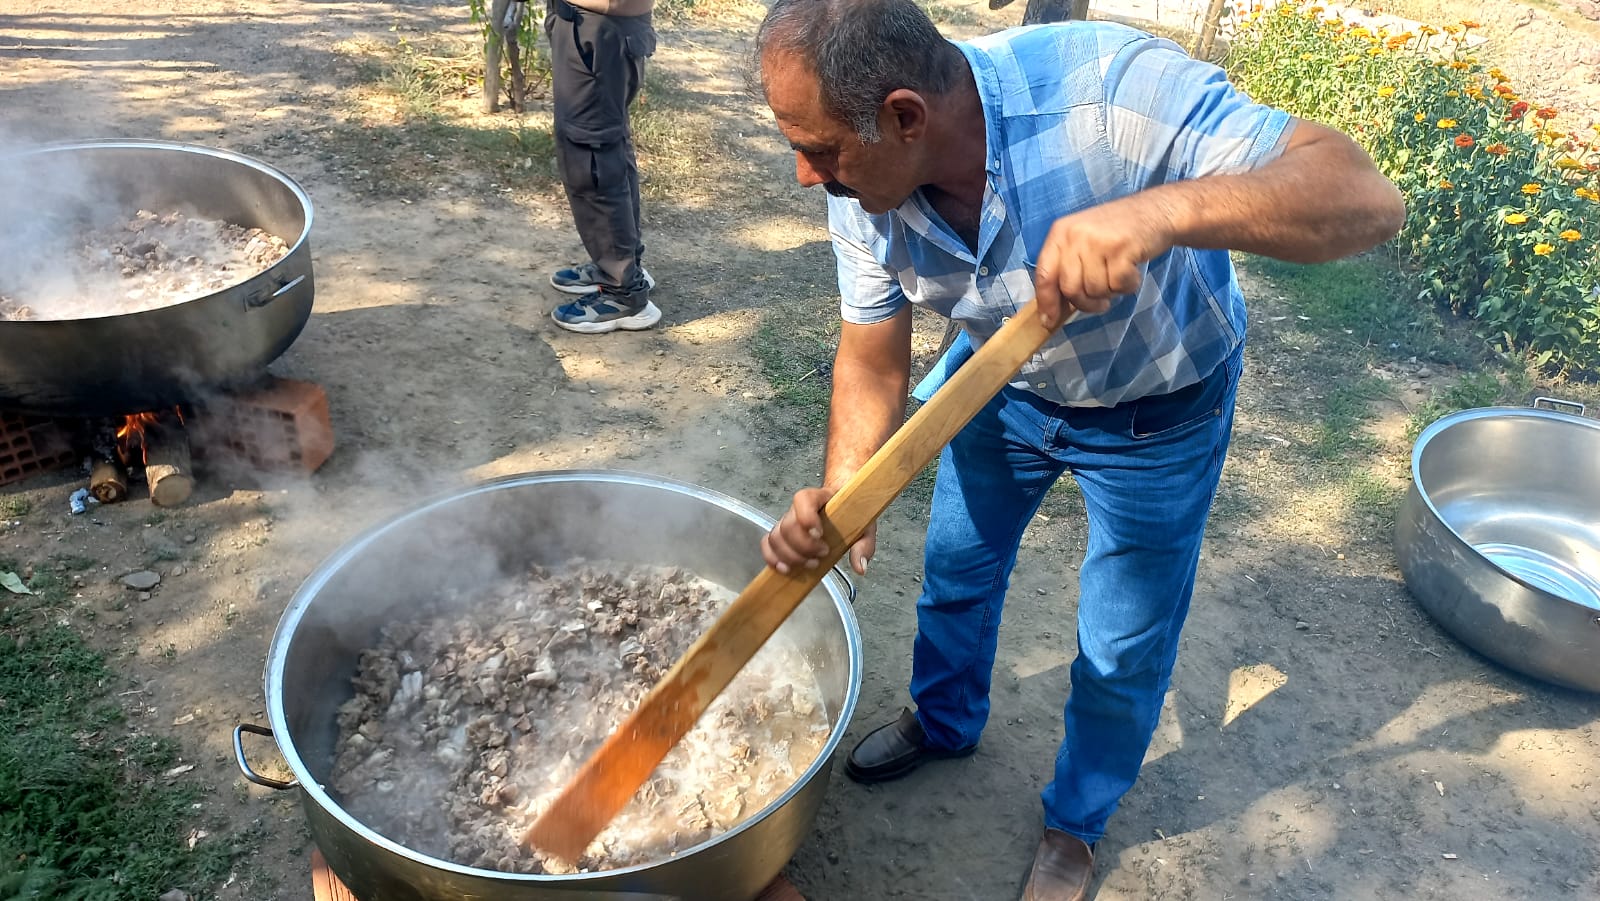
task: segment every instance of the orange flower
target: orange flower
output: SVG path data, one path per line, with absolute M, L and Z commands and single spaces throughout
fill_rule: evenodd
M 1533 251 L 1536 255 L 1545 256 L 1550 255 L 1555 248 L 1551 245 L 1546 243 L 1538 243 L 1534 246 Z
M 1542 190 L 1540 185 L 1533 183 L 1526 183 L 1520 188 L 1522 194 L 1529 195 L 1538 195 Z
M 1558 237 L 1568 242 L 1574 242 L 1582 238 L 1581 233 L 1573 229 L 1566 229 L 1559 233 Z
M 1447 180 L 1441 180 L 1438 186 L 1442 189 L 1447 190 L 1454 189 L 1454 184 Z
M 1511 94 L 1515 91 L 1507 83 L 1498 83 L 1493 88 L 1494 91 L 1502 96 Z
M 1455 146 L 1462 149 L 1471 148 L 1475 142 L 1471 136 L 1463 133 L 1457 136 L 1454 140 Z
M 1462 20 L 1461 24 L 1463 28 L 1468 30 L 1480 28 L 1482 26 L 1477 21 L 1471 20 Z
M 1541 108 L 1535 112 L 1535 118 L 1542 120 L 1548 120 L 1556 118 L 1558 114 L 1557 109 L 1547 107 Z
M 1483 147 L 1484 152 L 1498 156 L 1506 155 L 1510 152 L 1510 148 L 1503 143 L 1495 142 Z

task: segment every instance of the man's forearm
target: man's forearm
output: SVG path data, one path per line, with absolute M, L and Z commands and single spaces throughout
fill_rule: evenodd
M 904 421 L 910 369 L 910 317 L 908 308 L 889 322 L 868 326 L 844 326 L 835 363 L 826 454 L 824 486 L 838 490 L 888 440 Z
M 1370 249 L 1394 236 L 1404 222 L 1405 206 L 1399 191 L 1375 167 L 1362 149 L 1342 134 L 1312 123 L 1299 122 L 1280 157 L 1246 174 L 1213 176 L 1155 187 L 1134 196 L 1153 205 L 1170 224 L 1172 246 L 1237 250 L 1300 263 L 1326 262 Z

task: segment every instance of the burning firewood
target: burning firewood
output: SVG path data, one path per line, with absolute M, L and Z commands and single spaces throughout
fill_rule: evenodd
M 107 458 L 96 461 L 91 472 L 89 484 L 90 491 L 99 502 L 105 504 L 114 503 L 125 499 L 128 493 L 128 475 L 124 466 L 116 460 Z
M 191 464 L 191 456 L 187 438 L 181 426 L 170 426 L 159 421 L 145 427 L 143 436 L 146 480 L 149 486 L 151 499 L 156 505 L 167 507 L 180 505 L 188 499 L 194 487 Z

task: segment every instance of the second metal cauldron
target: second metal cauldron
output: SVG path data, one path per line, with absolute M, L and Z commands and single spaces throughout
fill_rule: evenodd
M 309 236 L 313 215 L 307 194 L 282 172 L 243 155 L 186 144 L 150 141 L 60 144 L 0 157 L 0 179 L 12 188 L 0 202 L 6 222 L 47 209 L 53 215 L 90 222 L 142 210 L 183 212 L 265 230 L 284 239 L 291 249 L 281 261 L 242 283 L 196 299 L 142 312 L 66 320 L 0 322 L 0 408 L 53 416 L 118 415 L 156 409 L 199 398 L 207 390 L 245 385 L 263 376 L 267 365 L 290 346 L 309 319 L 314 297 Z M 0 266 L 22 266 L 15 258 L 0 260 Z
M 1412 483 L 1397 523 L 1396 552 L 1409 590 L 1442 627 L 1472 648 L 1513 670 L 1571 688 L 1600 693 L 1600 421 L 1534 408 L 1483 408 L 1452 414 L 1427 427 L 1414 445 Z

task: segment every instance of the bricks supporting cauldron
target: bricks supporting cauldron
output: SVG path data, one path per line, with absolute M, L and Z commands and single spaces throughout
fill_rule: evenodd
M 348 889 L 329 867 L 319 849 L 312 849 L 312 880 L 314 901 L 362 901 Z M 786 877 L 780 874 L 754 901 L 805 901 L 805 899 Z
M 40 473 L 54 471 L 77 460 L 69 436 L 58 420 L 0 411 L 0 486 L 18 481 Z
M 182 421 L 168 413 L 150 417 L 155 423 L 142 438 L 145 480 L 150 483 L 155 503 L 171 506 L 185 501 L 193 484 L 193 469 L 246 479 L 263 472 L 313 472 L 326 461 L 335 447 L 327 396 L 319 385 L 305 381 L 270 377 L 253 389 L 216 395 L 181 409 Z M 107 421 L 54 419 L 0 411 L 0 486 L 75 465 L 86 458 L 92 460 L 89 487 L 97 500 L 110 504 L 129 495 L 130 469 L 141 464 L 138 455 L 124 465 L 109 448 Z

